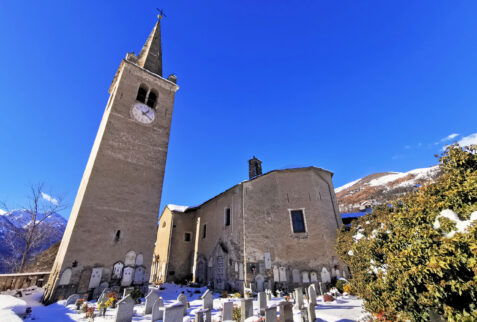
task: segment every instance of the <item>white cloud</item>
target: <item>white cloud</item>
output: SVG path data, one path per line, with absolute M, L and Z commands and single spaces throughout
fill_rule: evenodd
M 457 133 L 453 133 L 451 134 L 446 137 L 441 139 L 441 143 L 442 142 L 450 141 L 460 135 Z
M 59 204 L 58 200 L 43 192 L 40 194 L 42 194 L 42 198 L 46 200 L 55 205 L 58 205 Z
M 477 133 L 474 133 L 469 135 L 465 137 L 464 137 L 460 140 L 458 142 L 459 145 L 462 146 L 477 145 Z

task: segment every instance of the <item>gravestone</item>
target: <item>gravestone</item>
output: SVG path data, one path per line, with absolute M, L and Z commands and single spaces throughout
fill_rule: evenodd
M 298 284 L 301 282 L 300 279 L 300 273 L 298 269 L 293 269 L 292 272 L 292 279 L 293 283 Z
M 134 273 L 133 284 L 138 285 L 143 283 L 144 281 L 145 272 L 145 268 L 143 266 L 139 266 L 138 268 L 137 266 Z
M 101 267 L 96 267 L 92 269 L 92 273 L 90 279 L 88 289 L 93 289 L 97 288 L 100 284 L 101 279 L 102 275 L 103 268 Z M 98 295 L 99 296 L 100 292 Z
M 132 321 L 132 319 L 134 312 L 134 308 L 135 302 L 130 295 L 127 295 L 127 296 L 118 302 L 115 317 L 115 322 L 128 322 Z
M 253 314 L 253 299 L 249 298 L 251 299 L 241 299 L 241 321 L 243 321 L 249 317 L 251 317 Z
M 212 322 L 211 315 L 212 311 L 211 309 L 207 309 L 206 311 L 205 309 L 205 321 L 203 322 Z
M 200 310 L 196 310 L 194 314 L 194 322 L 211 322 L 211 310 L 209 309 L 198 309 Z M 205 319 L 204 317 L 205 315 Z
M 91 275 L 91 269 L 89 268 L 85 269 L 81 272 L 81 273 L 77 291 L 79 293 L 84 293 L 88 291 L 88 288 Z
M 202 302 L 202 308 L 204 309 L 208 309 L 212 310 L 213 308 L 213 293 L 209 290 L 207 289 L 205 293 L 201 296 Z
M 163 310 L 162 310 L 164 306 L 163 301 L 161 297 L 158 297 L 154 303 L 153 302 L 152 311 L 152 321 L 162 320 L 163 318 Z
M 182 322 L 183 320 L 184 305 L 180 302 L 176 302 L 176 303 L 170 305 L 163 308 L 164 313 L 163 314 L 163 322 Z
M 184 316 L 187 315 L 187 306 L 188 308 L 187 296 L 183 293 L 178 296 L 177 301 L 181 302 L 183 304 L 184 308 L 184 314 L 183 314 Z
M 323 291 L 322 282 L 319 282 L 319 287 L 321 296 L 323 296 Z
M 280 280 L 279 274 L 279 270 L 277 266 L 274 266 L 273 269 L 273 276 L 274 282 L 279 282 Z
M 308 319 L 308 321 L 313 322 L 316 320 L 316 316 L 315 307 L 314 305 L 309 305 L 307 309 Z
M 109 284 L 108 282 L 104 282 L 99 285 L 99 286 L 94 289 L 93 294 L 93 299 L 96 299 L 100 297 L 100 295 L 102 295 L 104 290 L 108 288 Z
M 222 320 L 225 321 L 232 321 L 233 319 L 233 302 L 225 302 L 223 303 Z
M 130 286 L 133 280 L 134 268 L 132 267 L 125 267 L 123 270 L 123 275 L 121 281 L 121 286 Z
M 280 282 L 287 282 L 287 274 L 286 267 L 279 267 L 279 276 Z
M 309 273 L 307 271 L 303 271 L 302 274 L 302 282 L 305 283 L 309 283 L 310 281 L 309 277 Z
M 277 322 L 277 308 L 276 306 L 272 306 L 268 308 L 266 308 L 265 313 L 265 321 L 268 322 Z
M 304 322 L 309 322 L 308 317 L 308 312 L 307 307 L 304 307 L 300 309 L 301 314 L 300 315 L 301 321 Z M 312 322 L 314 321 L 309 321 Z
M 329 283 L 331 282 L 331 278 L 330 274 L 326 268 L 327 267 L 323 267 L 322 269 L 321 276 L 321 281 L 324 283 Z
M 318 282 L 318 276 L 316 272 L 311 272 L 310 275 L 310 280 L 313 284 L 314 283 Z
M 78 294 L 74 294 L 70 296 L 69 296 L 66 301 L 65 306 L 72 305 L 70 304 L 75 304 L 76 302 L 80 297 L 80 295 Z
M 316 296 L 316 292 L 315 285 L 311 284 L 308 288 L 309 304 L 311 306 L 315 307 L 316 305 L 316 300 L 317 302 Z
M 70 268 L 66 268 L 68 269 L 65 269 L 61 276 L 61 277 L 58 283 L 60 285 L 68 285 L 70 282 L 71 277 L 72 273 L 72 270 Z
M 259 292 L 258 295 L 258 299 L 259 305 L 260 315 L 264 315 L 265 314 L 265 310 L 267 307 L 267 300 L 266 293 L 264 292 Z
M 145 298 L 145 313 L 143 314 L 149 314 L 152 312 L 153 306 L 156 301 L 159 297 L 158 293 L 154 290 L 151 290 L 147 296 Z
M 114 264 L 113 269 L 112 275 L 111 279 L 118 280 L 122 278 L 123 269 L 124 265 L 122 262 L 118 262 Z
M 303 306 L 303 292 L 302 288 L 295 288 L 295 293 L 294 291 L 295 297 L 296 302 L 294 307 L 295 309 L 300 310 Z
M 268 289 L 265 291 L 266 295 L 267 301 L 271 301 L 272 295 L 272 294 L 271 290 Z
M 124 298 L 130 294 L 134 289 L 134 287 L 126 287 L 128 288 L 124 288 L 123 291 L 123 298 Z
M 283 301 L 279 304 L 280 308 L 280 313 L 279 311 L 280 317 L 280 322 L 293 322 L 293 303 L 287 301 Z

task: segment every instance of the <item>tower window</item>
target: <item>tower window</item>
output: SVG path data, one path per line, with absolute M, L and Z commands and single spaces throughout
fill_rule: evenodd
M 306 232 L 304 219 L 303 210 L 291 210 L 291 217 L 293 232 L 296 233 L 302 233 Z
M 191 241 L 191 233 L 185 233 L 184 236 L 184 241 L 189 242 Z
M 231 212 L 230 208 L 226 208 L 225 211 L 225 226 L 230 226 L 231 222 Z
M 154 92 L 151 91 L 149 94 L 147 101 L 147 105 L 152 108 L 154 108 L 156 102 L 157 96 Z
M 117 231 L 115 235 L 115 240 L 116 242 L 119 241 L 121 232 L 122 231 L 118 230 Z
M 204 224 L 203 227 L 202 238 L 206 238 L 207 228 L 206 224 Z
M 136 100 L 141 102 L 144 103 L 146 102 L 147 90 L 147 89 L 141 86 L 138 91 L 137 95 Z

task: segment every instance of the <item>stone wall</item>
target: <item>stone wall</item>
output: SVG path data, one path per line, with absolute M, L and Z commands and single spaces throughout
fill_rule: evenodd
M 4 274 L 0 274 L 0 292 L 8 290 L 12 290 L 24 288 L 33 287 L 31 286 L 43 287 L 46 283 L 51 272 L 33 272 L 31 273 Z

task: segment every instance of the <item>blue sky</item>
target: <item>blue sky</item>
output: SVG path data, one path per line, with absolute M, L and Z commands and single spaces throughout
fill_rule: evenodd
M 446 137 L 456 132 L 456 141 L 476 133 L 477 115 L 477 1 L 170 1 L 77 1 L 0 1 L 0 89 L 0 129 L 0 198 L 14 208 L 25 203 L 29 185 L 41 181 L 46 183 L 52 196 L 63 195 L 69 203 L 73 203 L 108 97 L 107 90 L 121 60 L 129 50 L 138 53 L 156 20 L 156 7 L 164 8 L 167 15 L 163 22 L 164 74 L 177 73 L 180 87 L 176 97 L 161 209 L 166 203 L 196 205 L 248 177 L 247 160 L 254 155 L 263 161 L 264 171 L 288 167 L 315 165 L 333 171 L 335 188 L 370 173 L 382 171 L 406 171 L 435 164 L 434 154 L 440 153 Z

